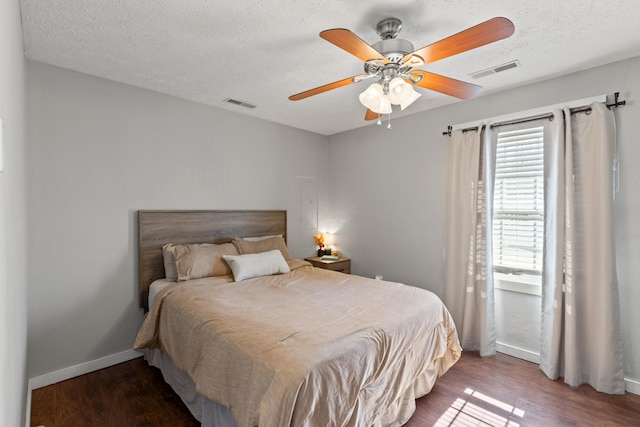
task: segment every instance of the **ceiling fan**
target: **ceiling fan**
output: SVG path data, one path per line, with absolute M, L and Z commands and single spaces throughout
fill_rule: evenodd
M 480 94 L 482 87 L 448 77 L 428 72 L 417 68 L 424 65 L 491 43 L 507 38 L 514 33 L 514 25 L 509 19 L 501 17 L 493 18 L 427 46 L 416 50 L 411 42 L 397 37 L 402 24 L 399 19 L 391 17 L 381 20 L 375 28 L 382 41 L 370 45 L 349 30 L 340 28 L 322 31 L 319 36 L 364 61 L 364 74 L 353 76 L 290 96 L 290 100 L 295 101 L 368 79 L 377 80 L 358 96 L 361 102 L 367 109 L 364 120 L 378 119 L 381 114 L 392 114 L 392 104 L 400 105 L 403 110 L 421 95 L 412 88 L 416 86 L 463 99 L 470 99 Z

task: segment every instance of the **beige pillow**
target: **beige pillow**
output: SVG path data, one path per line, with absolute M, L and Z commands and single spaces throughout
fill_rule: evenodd
M 228 265 L 223 259 L 223 255 L 239 255 L 238 251 L 232 243 L 225 243 L 223 244 L 182 244 L 174 245 L 171 250 L 175 259 L 176 268 L 178 281 L 190 280 L 205 277 L 230 275 L 232 273 Z
M 285 260 L 288 260 L 292 258 L 282 235 L 273 237 L 257 241 L 248 241 L 241 238 L 235 238 L 232 243 L 236 246 L 240 254 L 252 254 L 265 252 L 277 249 L 280 250 Z
M 165 274 L 165 278 L 168 280 L 176 281 L 178 276 L 177 273 L 175 259 L 172 251 L 175 244 L 170 243 L 163 246 L 162 249 L 164 264 Z

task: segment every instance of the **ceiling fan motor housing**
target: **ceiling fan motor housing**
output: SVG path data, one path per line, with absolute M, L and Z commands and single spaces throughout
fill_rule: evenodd
M 376 31 L 382 40 L 372 45 L 373 48 L 384 55 L 390 63 L 400 64 L 405 55 L 415 50 L 413 44 L 406 40 L 396 38 L 402 27 L 402 23 L 400 19 L 394 17 L 390 17 L 379 21 L 376 27 Z
M 413 44 L 405 39 L 394 38 L 383 40 L 372 45 L 373 48 L 384 55 L 389 62 L 399 64 L 406 55 L 415 51 Z

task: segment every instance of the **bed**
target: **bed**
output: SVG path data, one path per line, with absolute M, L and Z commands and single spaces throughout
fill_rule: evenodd
M 242 427 L 329 426 L 399 426 L 407 422 L 415 410 L 415 399 L 427 394 L 436 382 L 460 357 L 461 350 L 453 321 L 441 301 L 433 293 L 418 288 L 315 268 L 307 262 L 291 257 L 286 247 L 286 211 L 138 211 L 140 305 L 148 310 L 133 347 L 142 351 L 150 364 L 160 368 L 167 382 L 173 387 L 203 426 Z M 179 281 L 165 279 L 165 254 L 162 248 L 168 244 L 210 251 L 240 251 L 236 254 L 215 255 L 219 271 L 202 277 L 185 275 L 181 252 L 175 252 Z

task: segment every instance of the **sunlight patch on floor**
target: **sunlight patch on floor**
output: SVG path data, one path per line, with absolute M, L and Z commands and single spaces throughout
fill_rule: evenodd
M 512 415 L 523 418 L 525 411 L 494 398 L 469 388 L 464 391 L 469 397 L 468 399 L 458 398 L 437 421 L 435 426 L 440 427 L 473 427 L 478 426 L 489 427 L 519 427 L 519 423 L 508 418 Z M 490 410 L 470 402 L 473 398 L 493 406 L 496 410 Z

